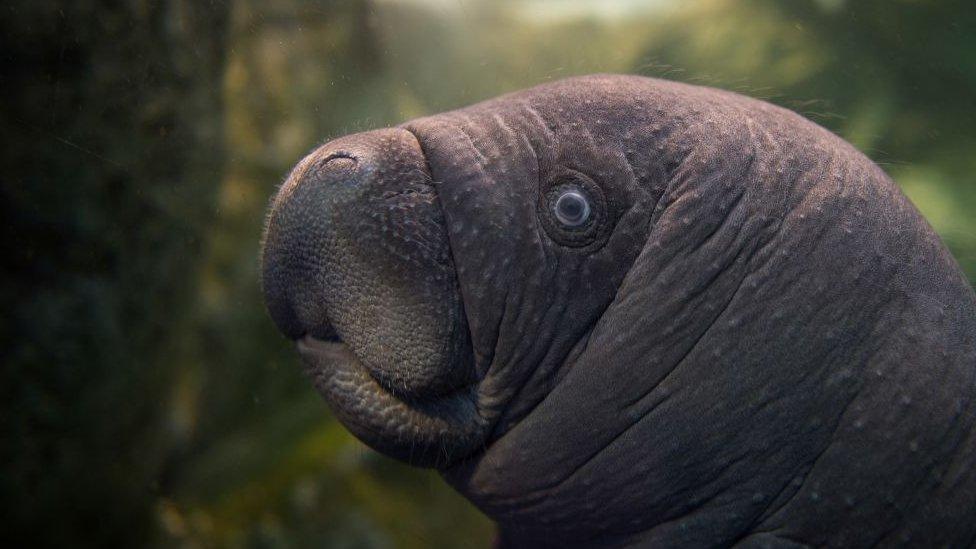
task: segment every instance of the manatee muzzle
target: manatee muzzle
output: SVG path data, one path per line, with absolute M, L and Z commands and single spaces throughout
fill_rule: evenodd
M 344 424 L 367 443 L 403 459 L 408 446 L 410 454 L 422 453 L 425 442 L 441 454 L 480 436 L 471 396 L 475 376 L 467 327 L 443 215 L 423 152 L 413 134 L 403 129 L 387 129 L 353 135 L 322 145 L 298 164 L 274 198 L 267 224 L 262 258 L 263 290 L 271 317 L 284 334 L 295 341 L 313 378 Z M 424 461 L 430 457 L 405 456 L 410 462 Z

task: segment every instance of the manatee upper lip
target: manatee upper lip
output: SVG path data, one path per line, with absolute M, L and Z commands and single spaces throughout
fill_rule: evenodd
M 432 393 L 420 398 L 411 398 L 400 390 L 394 385 L 374 375 L 372 371 L 363 364 L 363 360 L 356 352 L 355 348 L 344 341 L 331 322 L 327 322 L 314 329 L 306 332 L 294 340 L 297 349 L 302 356 L 316 356 L 319 360 L 318 367 L 330 367 L 326 364 L 321 364 L 322 360 L 334 361 L 340 358 L 354 357 L 356 363 L 355 367 L 359 368 L 384 390 L 398 400 L 405 401 L 429 400 L 439 398 L 464 391 L 468 388 L 477 386 L 480 380 L 476 380 L 466 387 L 455 387 L 443 393 Z

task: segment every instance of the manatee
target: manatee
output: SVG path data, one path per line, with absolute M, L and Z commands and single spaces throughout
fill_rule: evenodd
M 267 309 L 278 328 L 296 344 L 306 371 L 342 423 L 368 446 L 414 465 L 437 468 L 449 483 L 497 523 L 502 546 L 972 546 L 976 539 L 976 295 L 938 236 L 882 169 L 840 138 L 791 111 L 729 92 L 634 76 L 598 75 L 556 81 L 456 110 L 330 141 L 301 159 L 272 200 L 263 244 L 262 273 Z

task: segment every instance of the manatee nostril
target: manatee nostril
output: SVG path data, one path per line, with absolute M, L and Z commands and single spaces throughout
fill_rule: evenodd
M 323 163 L 327 163 L 333 160 L 340 159 L 348 159 L 354 161 L 358 161 L 358 158 L 353 154 L 349 152 L 345 151 L 336 151 L 329 154 L 324 158 Z
M 358 158 L 350 153 L 341 151 L 337 152 L 334 152 L 325 157 L 320 163 L 320 167 L 330 166 L 330 168 L 341 167 L 346 167 L 350 168 L 355 167 L 358 163 Z

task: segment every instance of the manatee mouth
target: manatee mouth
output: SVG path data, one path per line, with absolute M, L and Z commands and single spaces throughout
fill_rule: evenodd
M 482 443 L 486 428 L 476 407 L 476 386 L 472 385 L 438 397 L 421 399 L 406 399 L 398 397 L 372 377 L 349 346 L 339 341 L 324 341 L 311 336 L 305 336 L 296 342 L 306 372 L 318 390 L 329 403 L 339 419 L 356 436 L 377 450 L 413 465 L 446 468 L 468 455 Z
M 443 215 L 425 159 L 416 138 L 404 129 L 391 129 L 359 134 L 328 143 L 300 161 L 271 204 L 262 251 L 263 288 L 268 311 L 281 332 L 295 341 L 306 370 L 341 422 L 365 443 L 382 452 L 415 465 L 445 467 L 475 451 L 483 442 L 489 430 L 476 405 L 477 380 L 471 343 Z

